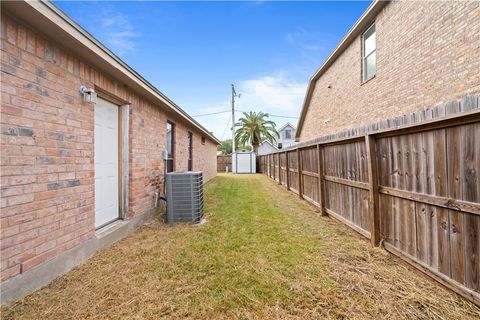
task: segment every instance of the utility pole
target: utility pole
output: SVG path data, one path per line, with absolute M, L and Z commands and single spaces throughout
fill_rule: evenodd
M 235 146 L 235 113 L 234 106 L 236 94 L 236 93 L 233 83 L 232 86 L 232 94 L 231 102 L 232 108 L 232 153 L 234 153 L 236 151 Z

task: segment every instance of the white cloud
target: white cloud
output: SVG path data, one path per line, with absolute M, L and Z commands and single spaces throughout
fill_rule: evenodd
M 301 44 L 300 47 L 305 50 L 308 51 L 321 51 L 325 49 L 319 45 L 313 44 Z
M 275 115 L 295 117 L 299 116 L 307 86 L 307 82 L 299 82 L 286 76 L 282 72 L 274 75 L 262 76 L 257 78 L 238 81 L 235 88 L 238 95 L 240 93 L 240 98 L 236 97 L 235 109 L 243 111 L 260 111 Z M 194 118 L 216 135 L 220 139 L 229 139 L 231 136 L 231 116 L 229 112 L 200 117 Z M 213 105 L 206 106 L 195 108 L 198 112 L 196 114 L 201 114 L 225 111 L 231 110 L 231 102 L 226 93 L 226 99 Z M 284 118 L 271 116 L 271 119 L 276 122 L 278 127 L 280 127 L 287 122 L 296 125 L 298 118 Z M 235 112 L 236 120 L 243 115 L 241 112 Z
M 294 31 L 286 33 L 284 37 L 284 40 L 288 43 L 293 44 L 297 42 L 299 38 L 304 37 L 307 33 L 307 32 L 304 28 L 300 27 L 296 27 Z
M 305 51 L 316 52 L 325 50 L 324 46 L 320 45 L 321 39 L 319 34 L 317 33 L 308 32 L 307 30 L 302 27 L 298 27 L 293 31 L 289 32 L 285 34 L 283 38 L 285 42 L 293 46 L 295 46 Z
M 108 18 L 103 18 L 101 22 L 102 27 L 104 28 L 109 27 L 115 24 L 116 22 L 116 18 L 112 17 L 106 17 Z
M 101 30 L 100 31 L 100 36 L 105 42 L 108 47 L 115 53 L 121 56 L 131 52 L 135 51 L 136 45 L 134 39 L 140 36 L 135 30 L 133 25 L 130 21 L 127 16 L 119 12 L 111 12 L 109 11 L 104 13 L 100 21 Z
M 306 90 L 307 82 L 298 82 L 292 79 L 289 79 L 280 73 L 272 76 L 263 76 L 255 79 L 240 81 L 237 90 L 242 95 L 237 104 L 238 109 L 248 111 L 261 111 L 279 115 L 294 116 L 298 116 Z

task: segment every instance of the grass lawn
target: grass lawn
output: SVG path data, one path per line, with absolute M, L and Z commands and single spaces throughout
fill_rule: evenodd
M 270 319 L 283 318 L 323 319 L 327 318 L 374 319 L 479 319 L 480 309 L 422 275 L 382 249 L 370 248 L 368 242 L 346 227 L 328 218 L 319 216 L 310 206 L 263 175 L 220 175 L 206 186 L 206 210 L 207 224 L 201 226 L 181 225 L 169 226 L 154 221 L 137 232 L 96 255 L 86 263 L 22 300 L 2 307 L 2 319 L 70 319 L 99 318 L 105 319 L 186 318 L 201 319 L 236 318 L 240 319 L 261 318 Z

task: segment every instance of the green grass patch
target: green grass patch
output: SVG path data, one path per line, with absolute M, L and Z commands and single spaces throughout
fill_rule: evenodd
M 151 222 L 132 235 L 96 255 L 88 261 L 46 287 L 17 302 L 2 307 L 2 319 L 83 319 L 87 318 L 126 319 L 190 318 L 195 319 L 261 319 L 284 318 L 315 319 L 322 318 L 386 319 L 435 318 L 475 319 L 480 315 L 480 309 L 431 281 L 383 250 L 370 247 L 367 241 L 346 227 L 325 217 L 320 217 L 311 207 L 264 176 L 223 174 L 206 185 L 206 224 L 199 226 L 186 224 L 166 225 L 158 221 Z

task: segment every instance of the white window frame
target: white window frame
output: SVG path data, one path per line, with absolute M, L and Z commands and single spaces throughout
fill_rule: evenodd
M 376 66 L 376 31 L 375 22 L 373 22 L 362 34 L 361 38 L 362 50 L 362 82 L 366 82 L 371 79 L 375 77 L 377 69 Z M 371 28 L 375 28 L 375 31 L 373 35 L 375 38 L 375 46 L 374 50 L 367 55 L 365 55 L 365 35 L 369 32 Z M 367 78 L 367 60 L 371 55 L 375 55 L 375 72 Z
M 175 124 L 173 121 L 167 120 L 166 129 L 166 144 L 167 156 L 168 158 L 165 164 L 167 167 L 165 168 L 167 173 L 175 171 L 175 144 L 176 140 L 175 133 Z M 169 161 L 171 164 L 171 171 L 168 170 L 168 165 Z M 168 128 L 170 125 L 170 141 L 169 142 L 169 138 L 168 133 L 169 133 Z M 170 142 L 170 150 L 168 149 L 168 145 Z

